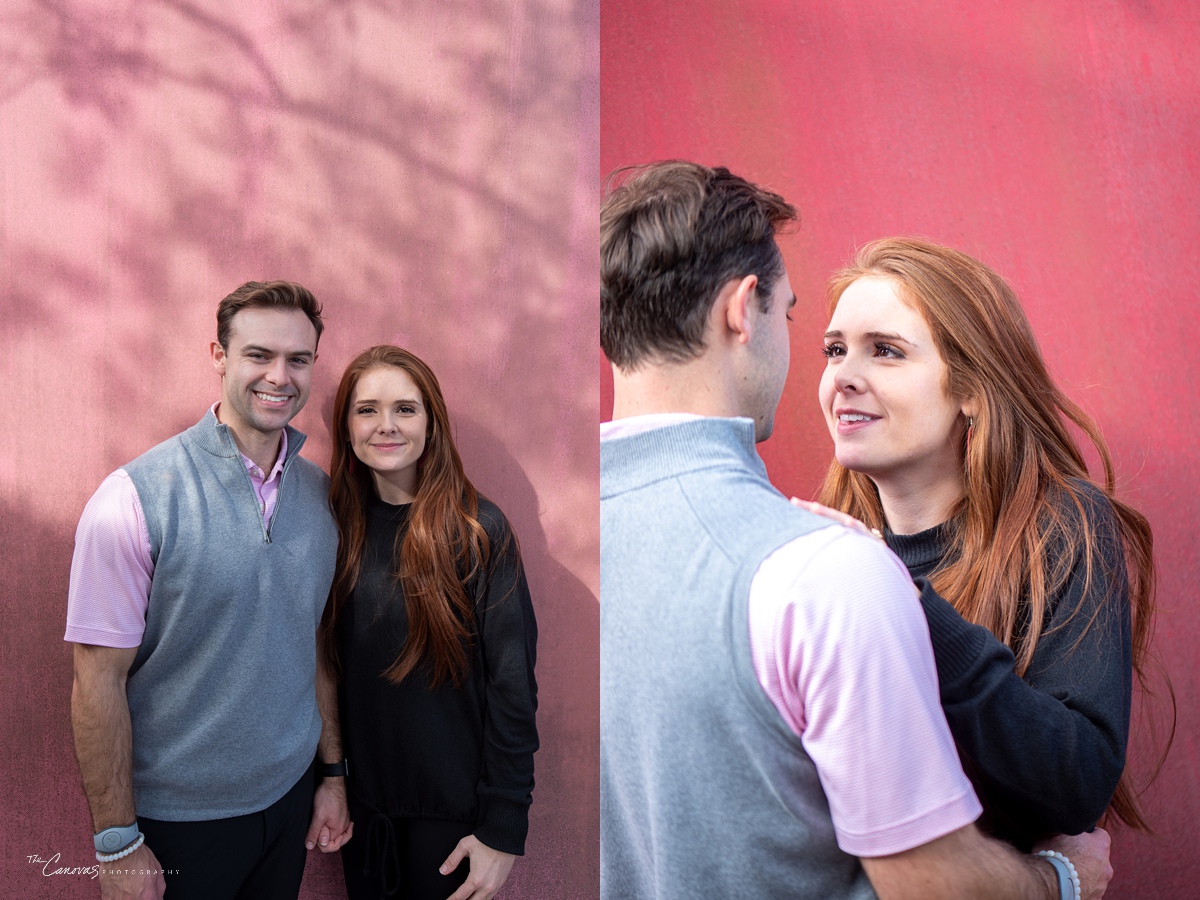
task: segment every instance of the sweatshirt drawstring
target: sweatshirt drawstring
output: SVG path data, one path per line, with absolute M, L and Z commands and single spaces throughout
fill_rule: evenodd
M 363 877 L 370 880 L 373 858 L 378 866 L 378 883 L 383 896 L 390 897 L 396 894 L 400 887 L 400 868 L 396 835 L 394 827 L 389 817 L 381 813 L 375 813 L 368 824 L 364 857 Z M 388 886 L 390 879 L 392 886 Z M 392 878 L 387 878 L 390 873 Z

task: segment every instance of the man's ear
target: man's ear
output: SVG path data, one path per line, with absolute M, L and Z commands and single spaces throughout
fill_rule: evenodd
M 755 323 L 753 304 L 756 300 L 757 276 L 752 274 L 738 280 L 730 280 L 722 290 L 721 295 L 728 295 L 725 307 L 727 328 L 736 335 L 737 342 L 745 344 L 750 341 Z
M 210 352 L 214 367 L 222 379 L 225 375 L 226 361 L 226 353 L 219 341 L 215 340 L 210 343 Z

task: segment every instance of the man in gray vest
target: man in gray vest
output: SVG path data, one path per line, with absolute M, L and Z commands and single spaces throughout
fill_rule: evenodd
M 195 426 L 157 446 L 107 477 L 86 506 L 77 531 L 69 594 L 66 639 L 75 643 L 72 712 L 76 751 L 93 820 L 101 893 L 104 898 L 160 898 L 168 886 L 172 900 L 297 897 L 308 847 L 334 851 L 350 836 L 335 700 L 319 660 L 316 633 L 333 575 L 338 534 L 327 506 L 328 477 L 298 454 L 306 437 L 287 424 L 306 403 L 323 323 L 316 298 L 299 284 L 248 282 L 220 302 L 211 356 L 221 380 L 221 398 Z M 326 779 L 314 794 L 317 748 Z
M 939 703 L 937 676 L 922 610 L 904 567 L 875 539 L 790 505 L 770 484 L 754 444 L 769 438 L 789 366 L 788 313 L 795 301 L 774 233 L 797 216 L 786 200 L 723 170 L 674 161 L 637 169 L 605 199 L 601 214 L 601 344 L 614 369 L 614 420 L 601 431 L 601 896 L 607 900 L 687 898 L 1053 898 L 1074 896 L 1069 858 L 1087 897 L 1100 897 L 1111 875 L 1105 832 L 1058 840 L 1064 859 L 1026 856 L 976 830 L 979 804 L 962 770 Z

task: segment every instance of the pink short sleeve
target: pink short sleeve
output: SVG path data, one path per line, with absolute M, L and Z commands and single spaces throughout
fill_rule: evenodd
M 117 648 L 132 648 L 140 645 L 145 628 L 145 619 L 153 570 L 149 538 L 140 502 L 133 483 L 123 470 L 118 470 L 105 479 L 85 507 L 77 529 L 69 586 L 65 641 Z
M 839 845 L 847 853 L 862 857 L 889 855 L 916 847 L 973 822 L 982 810 L 962 769 L 940 705 L 936 670 L 925 619 L 907 571 L 883 544 L 837 525 L 798 538 L 773 553 L 762 563 L 751 586 L 749 616 L 752 657 L 760 685 L 814 761 L 827 797 Z

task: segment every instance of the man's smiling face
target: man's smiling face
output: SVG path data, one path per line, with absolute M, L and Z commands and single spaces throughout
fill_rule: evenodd
M 237 434 L 252 430 L 268 435 L 279 432 L 303 407 L 308 397 L 317 342 L 316 330 L 304 312 L 294 309 L 249 308 L 239 311 L 231 320 L 228 348 L 215 343 L 212 349 L 214 364 L 222 378 L 221 420 Z

